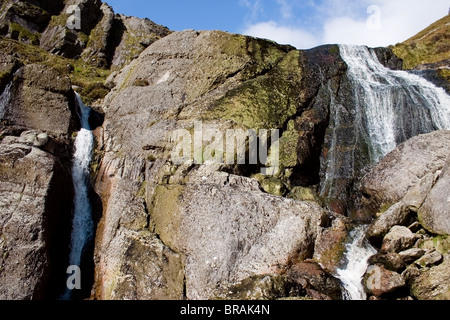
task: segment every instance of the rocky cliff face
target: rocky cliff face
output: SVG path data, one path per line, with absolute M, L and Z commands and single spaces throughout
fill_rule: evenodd
M 170 33 L 169 29 L 158 25 L 147 19 L 144 20 L 115 14 L 111 7 L 99 0 L 41 1 L 28 1 L 4 0 L 2 4 L 0 19 L 0 33 L 10 38 L 40 46 L 49 52 L 73 59 L 82 58 L 86 63 L 101 67 L 119 69 L 135 58 L 149 45 L 158 39 Z M 67 28 L 69 18 L 75 15 L 79 20 L 79 26 L 75 24 L 71 29 Z M 79 8 L 79 12 L 69 9 L 74 7 Z
M 103 144 L 98 148 L 103 155 L 99 168 L 96 189 L 103 200 L 104 212 L 96 244 L 96 298 L 172 298 L 207 299 L 222 296 L 227 289 L 251 277 L 281 272 L 295 261 L 314 257 L 314 240 L 331 219 L 320 206 L 269 195 L 261 190 L 258 180 L 249 178 L 259 167 L 215 165 L 176 164 L 171 159 L 171 133 L 177 129 L 191 129 L 195 120 L 203 120 L 204 127 L 215 126 L 223 130 L 239 127 L 257 129 L 269 125 L 281 128 L 301 110 L 316 90 L 297 82 L 302 67 L 307 64 L 307 56 L 293 49 L 256 39 L 219 32 L 204 32 L 187 31 L 172 34 L 151 46 L 136 60 L 118 74 L 114 80 L 115 87 L 106 98 L 105 123 L 99 135 Z M 150 290 L 142 281 L 133 281 L 142 277 L 140 269 L 127 267 L 130 259 L 127 254 L 119 254 L 138 244 L 150 250 L 157 250 L 152 256 L 162 251 L 169 259 L 162 269 L 170 269 L 162 274 L 155 272 L 153 281 L 160 280 L 159 290 Z M 251 92 L 259 91 L 260 102 L 253 105 Z M 161 257 L 152 262 L 148 261 L 140 264 L 162 264 Z M 275 101 L 280 103 L 280 110 L 272 108 Z M 337 61 L 338 56 L 334 54 L 330 58 Z M 280 179 L 274 179 L 276 183 L 285 183 Z M 249 108 L 237 107 L 239 103 Z M 109 114 L 118 115 L 112 119 Z M 148 253 L 141 259 L 148 259 Z
M 110 7 L 95 0 L 55 1 L 55 7 L 40 1 L 2 1 L 1 32 L 11 39 L 1 38 L 0 101 L 0 190 L 2 194 L 0 224 L 0 283 L 10 283 L 0 291 L 0 297 L 10 299 L 54 298 L 64 285 L 73 194 L 70 169 L 74 134 L 80 126 L 71 84 L 82 85 L 87 97 L 98 101 L 91 121 L 97 143 L 91 170 L 95 214 L 99 214 L 92 268 L 83 269 L 83 273 L 94 282 L 85 284 L 94 299 L 275 299 L 284 298 L 341 299 L 341 285 L 333 275 L 342 264 L 347 236 L 355 221 L 373 221 L 367 236 L 380 251 L 371 260 L 365 284 L 373 298 L 412 297 L 419 299 L 448 298 L 447 263 L 449 226 L 446 193 L 448 185 L 448 130 L 408 139 L 424 132 L 415 129 L 408 102 L 395 112 L 403 125 L 398 147 L 374 167 L 364 129 L 357 113 L 354 82 L 339 46 L 331 45 L 304 51 L 259 39 L 216 31 L 193 31 L 173 32 L 150 21 L 115 14 Z M 269 158 L 279 144 L 279 170 L 270 176 L 261 175 L 261 168 L 271 166 L 262 159 L 244 164 L 233 161 L 205 162 L 227 146 L 219 147 L 212 135 L 229 130 L 279 130 L 279 139 L 270 139 L 267 146 Z M 402 61 L 388 48 L 369 49 L 388 69 L 402 69 Z M 177 131 L 190 135 L 190 161 L 176 161 Z M 67 7 L 77 3 L 84 19 L 81 30 L 66 29 Z M 197 150 L 194 129 L 200 129 L 209 136 Z M 250 142 L 235 141 L 250 158 Z
M 14 78 L 5 88 L 1 96 L 1 116 L 0 173 L 1 213 L 0 227 L 1 240 L 0 281 L 3 285 L 0 294 L 1 299 L 41 299 L 50 297 L 59 277 L 63 275 L 63 260 L 57 257 L 67 254 L 67 236 L 73 192 L 71 186 L 70 166 L 71 150 L 70 133 L 76 125 L 73 97 L 69 79 L 58 75 L 56 71 L 41 65 L 30 64 L 19 68 L 14 74 Z

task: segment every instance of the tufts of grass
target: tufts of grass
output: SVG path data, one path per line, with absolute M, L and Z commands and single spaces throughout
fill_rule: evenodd
M 72 84 L 82 88 L 80 94 L 85 101 L 89 104 L 104 97 L 110 90 L 104 86 L 105 79 L 110 75 L 111 71 L 107 69 L 95 67 L 80 59 L 76 60 L 66 58 L 52 54 L 36 46 L 5 38 L 0 36 L 0 52 L 8 54 L 15 54 L 22 63 L 26 64 L 39 63 L 54 68 L 62 75 L 68 76 L 71 80 Z

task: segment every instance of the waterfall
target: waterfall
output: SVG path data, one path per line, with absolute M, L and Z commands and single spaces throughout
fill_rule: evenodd
M 350 239 L 346 246 L 344 267 L 337 270 L 337 278 L 341 280 L 344 288 L 344 293 L 343 298 L 346 300 L 366 300 L 367 298 L 362 281 L 364 275 L 368 266 L 368 259 L 373 255 L 377 253 L 376 249 L 371 246 L 365 236 L 368 227 L 362 224 L 350 232 L 349 237 Z
M 72 171 L 74 190 L 74 205 L 72 227 L 69 263 L 70 266 L 74 266 L 81 267 L 83 252 L 86 246 L 92 239 L 94 235 L 94 224 L 92 216 L 92 210 L 89 197 L 90 166 L 94 144 L 94 137 L 89 124 L 89 117 L 91 109 L 84 105 L 80 96 L 76 93 L 77 104 L 79 109 L 79 116 L 81 120 L 81 130 L 79 131 L 75 141 L 75 153 L 73 158 Z M 62 299 L 70 299 L 71 295 L 71 290 L 67 289 Z
M 444 89 L 438 87 L 418 75 L 403 71 L 391 70 L 380 63 L 374 50 L 364 46 L 339 45 L 340 54 L 348 67 L 346 75 L 342 80 L 337 94 L 330 89 L 331 98 L 330 103 L 330 121 L 325 138 L 325 153 L 321 160 L 321 180 L 320 193 L 323 198 L 343 201 L 347 201 L 352 189 L 352 183 L 360 177 L 364 170 L 377 163 L 400 144 L 415 136 L 432 132 L 438 130 L 450 130 L 450 97 Z
M 7 105 L 10 103 L 11 98 L 11 94 L 12 82 L 10 82 L 5 88 L 3 92 L 0 96 L 0 119 L 3 119 L 5 114 Z
M 351 181 L 361 173 L 365 166 L 376 164 L 399 144 L 415 136 L 438 130 L 450 130 L 450 97 L 445 91 L 420 76 L 403 71 L 394 71 L 381 64 L 376 55 L 375 51 L 363 46 L 340 45 L 340 54 L 348 66 L 347 77 L 338 96 L 331 99 L 330 106 L 331 121 L 328 136 L 330 149 L 328 153 L 330 157 L 322 159 L 325 177 L 321 187 L 321 195 L 333 198 L 339 198 L 345 193 Z M 344 299 L 351 300 L 366 300 L 362 279 L 367 269 L 369 257 L 375 254 L 376 250 L 370 245 L 365 237 L 367 226 L 359 226 L 349 233 L 350 241 L 346 244 L 345 258 L 342 268 L 337 271 L 337 276 L 342 282 L 345 290 Z
M 420 76 L 403 71 L 391 70 L 380 63 L 375 52 L 364 46 L 358 46 L 340 45 L 341 56 L 348 66 L 347 74 L 354 87 L 353 91 L 355 106 L 362 115 L 363 126 L 369 139 L 371 148 L 371 164 L 376 163 L 391 151 L 399 144 L 417 135 L 431 132 L 437 130 L 445 130 L 450 129 L 450 97 L 445 91 Z

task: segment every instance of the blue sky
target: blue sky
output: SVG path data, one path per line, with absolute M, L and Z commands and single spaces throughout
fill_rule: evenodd
M 220 30 L 271 39 L 280 43 L 293 45 L 300 49 L 305 49 L 327 43 L 365 44 L 371 46 L 385 46 L 406 40 L 433 22 L 447 14 L 450 5 L 449 0 L 289 0 L 151 0 L 105 0 L 113 7 L 115 12 L 150 19 L 175 31 L 187 29 L 204 30 Z

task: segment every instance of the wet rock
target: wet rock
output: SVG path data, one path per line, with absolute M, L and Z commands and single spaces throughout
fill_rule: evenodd
M 376 48 L 372 49 L 375 53 L 377 56 L 379 61 L 385 66 L 393 70 L 403 70 L 403 60 L 395 55 L 392 49 L 380 47 L 381 48 Z
M 342 297 L 341 284 L 339 280 L 326 273 L 320 266 L 314 263 L 305 262 L 293 265 L 289 270 L 286 275 L 287 278 L 301 286 L 305 289 L 312 289 L 322 294 L 327 296 L 333 300 L 340 300 Z

